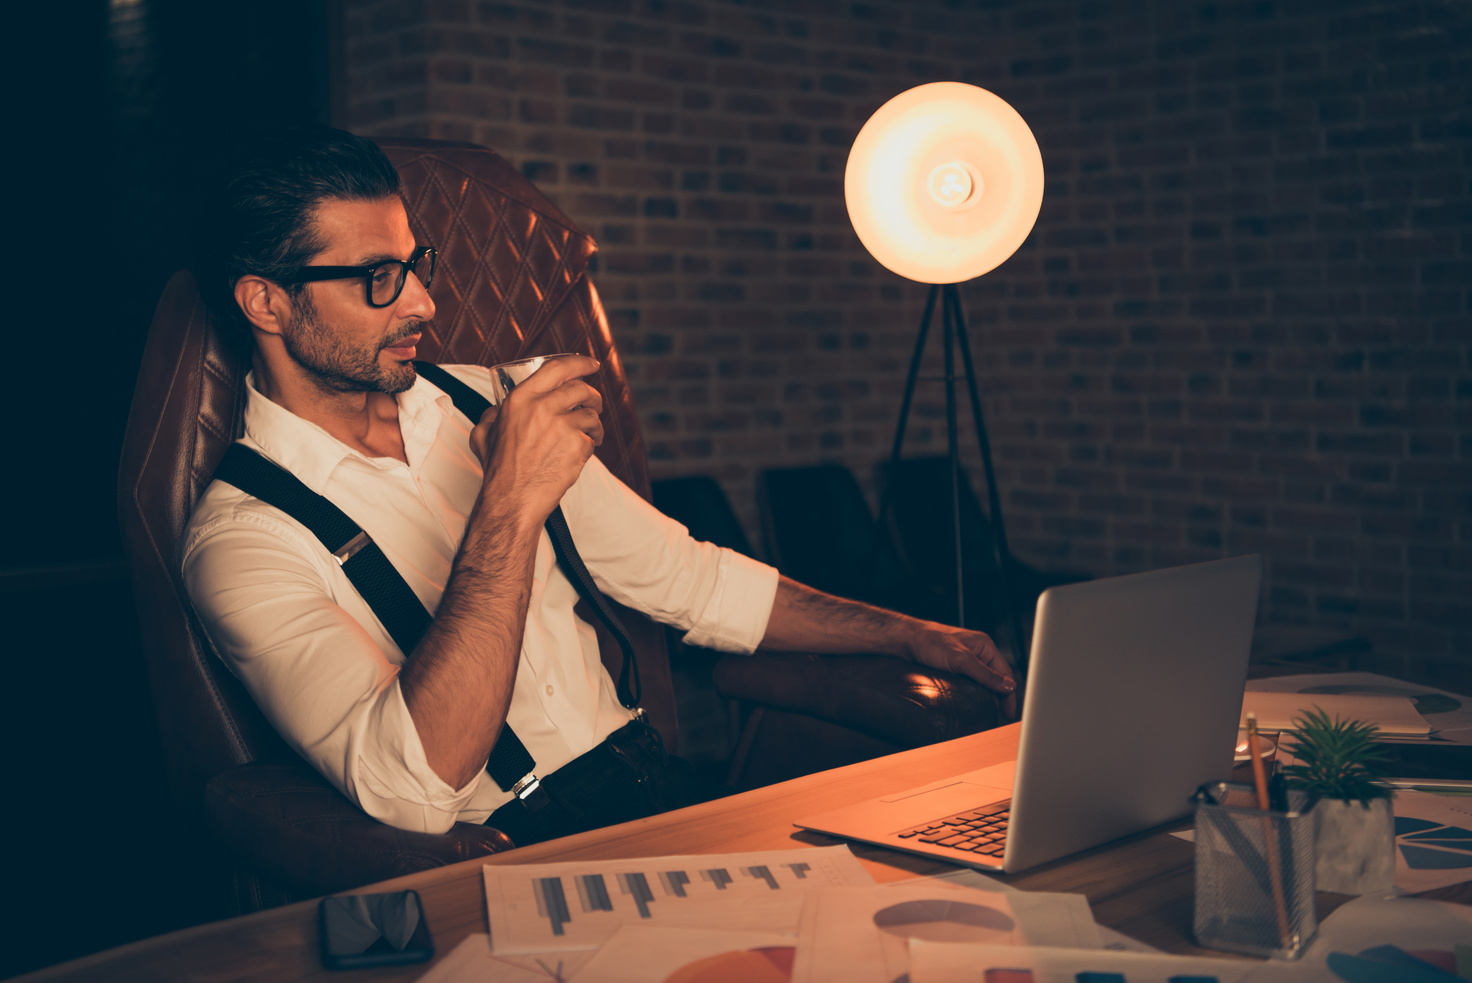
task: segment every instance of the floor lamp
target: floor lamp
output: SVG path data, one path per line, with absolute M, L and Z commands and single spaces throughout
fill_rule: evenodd
M 958 347 L 985 474 L 999 582 L 1004 586 L 1019 671 L 1026 672 L 1027 642 L 1010 584 L 1012 566 L 958 284 L 993 270 L 1015 252 L 1033 228 L 1041 207 L 1044 177 L 1040 150 L 1028 125 L 1008 103 L 985 89 L 958 82 L 937 82 L 915 87 L 891 99 L 866 122 L 852 146 L 845 173 L 845 196 L 851 222 L 864 247 L 887 269 L 930 287 L 906 381 L 890 463 L 899 461 L 922 359 L 938 297 L 941 305 L 947 433 L 951 483 L 951 516 L 954 538 L 958 626 L 965 627 L 955 352 Z M 879 524 L 887 520 L 891 494 L 887 485 L 881 501 Z

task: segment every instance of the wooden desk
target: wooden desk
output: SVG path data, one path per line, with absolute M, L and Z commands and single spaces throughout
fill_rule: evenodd
M 791 819 L 866 798 L 880 790 L 917 786 L 958 772 L 1015 759 L 1020 726 L 1014 724 L 989 732 L 849 766 L 655 817 L 388 881 L 362 891 L 416 888 L 421 894 L 439 955 L 450 952 L 467 934 L 486 931 L 481 865 L 767 850 L 836 843 L 832 838 L 795 829 Z M 315 900 L 153 938 L 40 971 L 25 980 L 273 981 L 344 980 L 348 977 L 323 971 L 319 963 Z M 1167 951 L 1205 954 L 1190 943 L 1193 896 L 1193 846 L 1167 833 L 1187 824 L 1183 822 L 1149 831 L 1003 879 L 1021 889 L 1084 893 L 1089 898 L 1097 921 Z M 951 870 L 946 864 L 875 847 L 854 848 L 878 883 Z M 428 968 L 421 966 L 354 971 L 353 981 L 413 980 Z M 1472 902 L 1472 888 L 1462 884 L 1424 896 Z M 1320 918 L 1348 899 L 1320 893 Z

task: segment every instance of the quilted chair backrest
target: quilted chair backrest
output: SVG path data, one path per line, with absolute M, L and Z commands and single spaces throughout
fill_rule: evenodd
M 199 808 L 204 783 L 218 772 L 250 762 L 291 755 L 244 690 L 213 653 L 192 613 L 180 574 L 181 537 L 187 521 L 226 447 L 241 434 L 248 352 L 214 327 L 189 272 L 179 272 L 168 283 L 151 324 L 128 421 L 119 476 L 119 518 L 131 572 L 154 700 L 174 794 L 191 813 Z M 594 355 L 604 365 L 593 382 L 603 393 L 606 436 L 598 457 L 644 498 L 650 497 L 645 449 L 621 363 L 586 267 L 597 246 L 499 155 L 478 145 L 387 139 L 378 141 L 402 174 L 408 218 L 418 242 L 435 246 L 440 254 L 431 292 L 438 312 L 419 345 L 420 358 L 440 362 L 492 364 L 531 355 L 573 350 Z M 677 738 L 664 629 L 631 612 L 623 616 L 639 654 L 647 710 L 672 744 Z M 606 662 L 613 651 L 598 624 Z

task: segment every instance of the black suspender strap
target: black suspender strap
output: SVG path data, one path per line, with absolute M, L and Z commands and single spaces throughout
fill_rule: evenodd
M 550 514 L 545 525 L 561 567 L 579 594 L 592 608 L 619 645 L 623 657 L 616 693 L 625 709 L 635 709 L 639 705 L 642 689 L 634 650 L 626 631 L 606 598 L 597 587 L 576 548 L 562 510 L 559 505 Z M 474 426 L 491 404 L 483 395 L 439 366 L 424 362 L 413 362 L 419 374 L 449 395 L 457 408 Z
M 307 527 L 335 557 L 349 579 L 405 655 L 409 657 L 431 622 L 429 613 L 377 545 L 352 519 L 323 496 L 316 494 L 292 474 L 239 442 L 229 446 L 213 476 L 283 511 Z M 535 761 L 508 723 L 502 727 L 486 768 L 503 792 L 514 790 L 535 771 Z
M 607 599 L 597 587 L 576 549 L 562 510 L 558 505 L 549 516 L 545 526 L 559 563 L 583 599 L 588 602 L 618 644 L 623 656 L 617 687 L 617 694 L 623 707 L 631 710 L 639 707 L 642 690 L 637 661 L 630 639 Z
M 226 451 L 213 476 L 281 510 L 306 526 L 327 548 L 407 658 L 411 654 L 431 622 L 430 615 L 381 550 L 355 522 L 330 501 L 312 491 L 294 475 L 242 444 L 234 443 Z

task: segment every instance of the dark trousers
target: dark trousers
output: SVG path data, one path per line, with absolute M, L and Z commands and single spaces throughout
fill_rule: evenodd
M 540 780 L 541 789 L 524 800 L 517 798 L 497 809 L 485 823 L 509 835 L 516 845 L 522 846 L 653 815 L 731 794 L 732 790 L 698 775 L 687 761 L 667 753 L 657 731 L 641 721 L 634 721 L 610 735 L 602 743 Z

